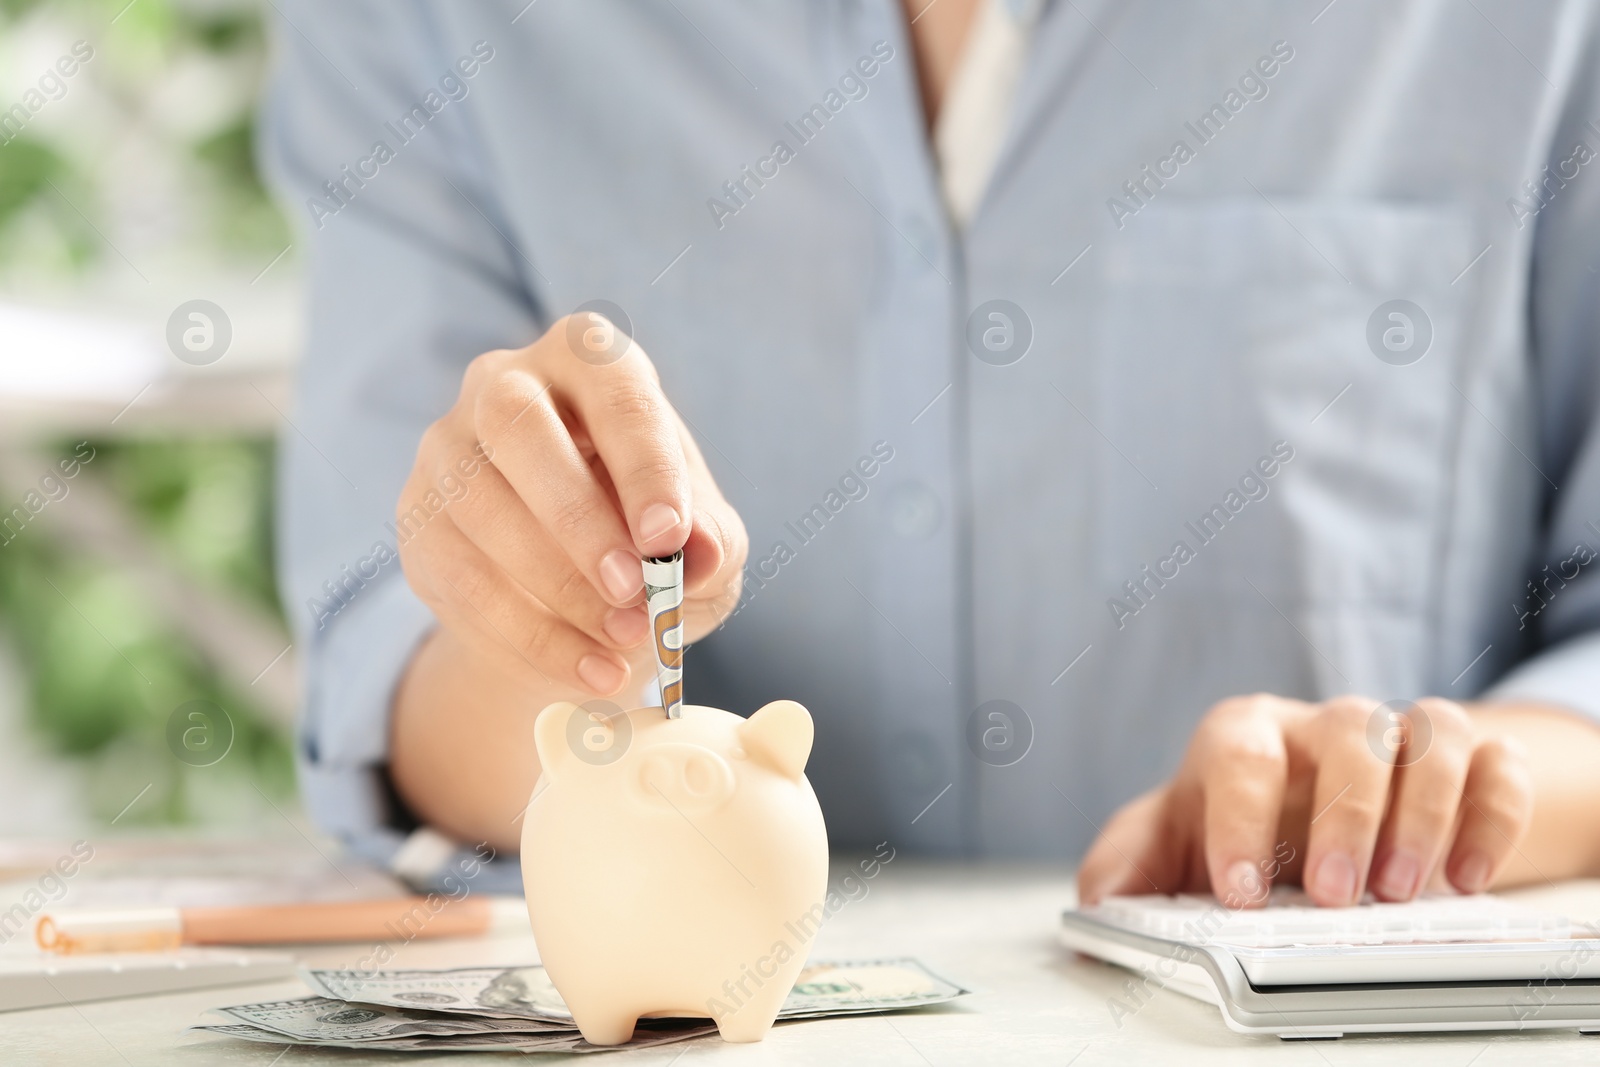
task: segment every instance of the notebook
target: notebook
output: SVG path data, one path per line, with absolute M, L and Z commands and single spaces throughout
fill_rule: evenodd
M 307 843 L 253 840 L 127 837 L 95 841 L 0 841 L 0 1011 L 279 980 L 293 976 L 294 958 L 281 952 L 192 946 L 168 952 L 58 956 L 41 954 L 34 944 L 34 923 L 47 908 L 132 908 L 156 906 L 197 906 L 372 898 L 395 895 L 405 890 L 389 875 L 347 860 L 337 867 Z
M 7 1011 L 222 986 L 276 981 L 294 976 L 294 957 L 284 953 L 195 947 L 157 953 L 126 953 L 57 957 L 11 953 L 0 954 L 0 1011 Z

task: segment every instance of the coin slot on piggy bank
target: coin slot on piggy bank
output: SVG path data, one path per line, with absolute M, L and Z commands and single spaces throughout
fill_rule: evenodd
M 803 770 L 814 740 L 811 715 L 794 701 L 776 701 L 746 719 L 715 708 L 685 705 L 676 719 L 655 706 L 610 714 L 596 705 L 552 704 L 541 713 L 534 729 L 542 774 L 524 816 L 521 862 L 530 918 L 543 965 L 587 1040 L 597 1045 L 628 1041 L 640 1016 L 712 1017 L 728 1041 L 758 1041 L 766 1034 L 806 961 L 814 928 L 794 920 L 818 912 L 826 893 L 828 850 L 822 812 Z M 773 965 L 751 970 L 758 959 Z

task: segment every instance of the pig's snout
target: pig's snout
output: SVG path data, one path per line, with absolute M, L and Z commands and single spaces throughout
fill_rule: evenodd
M 711 750 L 692 744 L 669 743 L 655 746 L 641 753 L 635 781 L 641 799 L 647 803 L 684 812 L 706 812 L 719 806 L 731 796 L 735 786 L 733 770 L 725 759 Z

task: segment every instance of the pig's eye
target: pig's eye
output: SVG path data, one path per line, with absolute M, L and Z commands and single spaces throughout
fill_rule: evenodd
M 685 790 L 691 795 L 697 797 L 707 796 L 714 790 L 718 777 L 715 769 L 708 759 L 695 758 L 688 760 L 683 769 L 683 782 Z

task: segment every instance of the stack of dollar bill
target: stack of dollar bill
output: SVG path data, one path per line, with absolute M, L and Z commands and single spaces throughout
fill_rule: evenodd
M 536 966 L 389 971 L 305 970 L 301 975 L 317 996 L 214 1009 L 228 1024 L 195 1026 L 191 1029 L 266 1043 L 396 1051 L 509 1050 L 529 1052 L 597 1052 L 611 1049 L 586 1043 L 542 967 Z M 778 1017 L 779 1021 L 909 1009 L 951 1000 L 969 992 L 934 975 L 915 959 L 892 959 L 812 964 L 804 969 Z M 664 1044 L 716 1033 L 708 1019 L 643 1019 L 627 1048 Z

